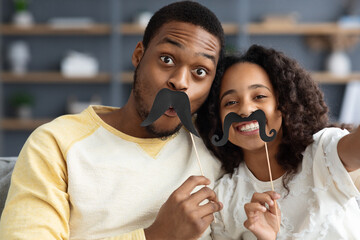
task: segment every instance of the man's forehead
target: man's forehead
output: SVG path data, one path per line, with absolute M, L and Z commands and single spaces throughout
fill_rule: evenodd
M 209 32 L 202 27 L 191 23 L 183 22 L 179 22 L 173 21 L 163 25 L 157 32 L 154 37 L 149 43 L 157 45 L 162 44 L 168 44 L 166 43 L 172 44 L 182 49 L 187 42 L 195 42 L 201 46 L 206 50 L 214 53 L 218 56 L 220 49 L 220 41 L 218 37 Z

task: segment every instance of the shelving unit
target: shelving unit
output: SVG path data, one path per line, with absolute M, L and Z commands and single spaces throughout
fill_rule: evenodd
M 109 35 L 111 32 L 111 26 L 107 24 L 94 24 L 84 27 L 58 27 L 47 24 L 37 24 L 33 26 L 29 27 L 19 27 L 15 25 L 11 24 L 0 24 L 0 34 L 5 35 L 20 35 L 24 36 L 35 35 Z
M 0 126 L 3 130 L 12 131 L 31 131 L 40 126 L 46 123 L 51 121 L 53 119 L 23 119 L 9 118 L 5 118 L 0 121 Z
M 0 77 L 4 83 L 19 83 L 17 84 L 29 83 L 33 84 L 40 83 L 85 83 L 83 84 L 91 83 L 110 83 L 110 74 L 106 73 L 100 73 L 95 76 L 91 77 L 67 77 L 63 75 L 59 72 L 32 72 L 21 75 L 15 74 L 11 72 L 2 72 Z
M 89 12 L 89 16 L 94 17 L 96 23 L 83 27 L 77 27 L 73 26 L 69 28 L 55 27 L 47 23 L 50 15 L 41 13 L 42 19 L 36 24 L 29 28 L 20 28 L 8 23 L 9 16 L 2 18 L 0 12 L 0 20 L 6 20 L 0 23 L 0 46 L 8 39 L 24 39 L 36 44 L 44 39 L 51 41 L 57 41 L 61 39 L 67 44 L 74 39 L 84 39 L 88 37 L 100 42 L 109 41 L 100 46 L 106 53 L 100 56 L 105 60 L 106 67 L 100 73 L 93 77 L 69 78 L 64 76 L 54 68 L 42 67 L 44 62 L 36 66 L 35 70 L 23 75 L 16 75 L 6 70 L 2 72 L 4 64 L 0 62 L 0 100 L 1 102 L 4 90 L 24 86 L 32 88 L 45 88 L 53 91 L 52 85 L 64 89 L 75 87 L 79 93 L 81 88 L 88 86 L 92 88 L 106 88 L 106 93 L 110 98 L 110 105 L 122 106 L 121 96 L 125 91 L 122 84 L 130 85 L 133 81 L 133 71 L 127 71 L 130 67 L 126 44 L 130 41 L 138 41 L 146 27 L 136 24 L 130 23 L 130 17 L 125 15 L 134 15 L 141 8 L 150 10 L 155 5 L 160 3 L 139 1 L 107 0 L 104 14 L 96 15 L 99 5 L 93 1 L 89 3 L 93 9 Z M 232 0 L 226 3 L 201 1 L 199 2 L 213 9 L 220 19 L 224 19 L 223 26 L 226 35 L 236 38 L 235 48 L 244 50 L 250 43 L 247 39 L 252 36 L 264 38 L 271 36 L 322 36 L 351 35 L 360 36 L 360 28 L 346 29 L 340 27 L 334 22 L 286 24 L 267 24 L 252 22 L 265 12 L 252 17 L 251 0 Z M 31 131 L 35 128 L 51 119 L 42 117 L 25 121 L 18 120 L 5 115 L 0 124 L 0 157 L 2 153 L 1 148 L 5 143 L 1 141 L 2 131 L 11 132 Z M 348 76 L 338 77 L 325 72 L 314 71 L 312 75 L 315 80 L 322 84 L 344 84 L 360 76 L 360 72 L 355 72 Z M 79 7 L 89 2 L 83 0 L 73 2 L 65 7 L 60 6 L 60 12 L 67 17 L 77 16 L 79 10 L 86 16 L 88 9 L 80 9 Z M 8 7 L 1 10 L 6 16 L 12 10 Z M 0 103 L 0 120 L 4 109 L 4 103 Z M 85 43 L 84 49 L 88 49 L 93 43 Z M 40 4 L 36 3 L 39 14 Z M 220 7 L 226 10 L 217 12 Z M 46 5 L 49 11 L 51 5 Z M 10 0 L 6 0 L 8 5 L 10 4 Z M 110 57 L 105 59 L 104 55 Z M 1 38 L 6 38 L 3 42 Z M 39 45 L 36 50 L 39 51 Z M 57 0 L 53 0 L 55 4 Z
M 289 23 L 279 24 L 255 23 L 251 23 L 246 26 L 244 30 L 249 34 L 254 35 L 340 35 L 338 34 L 347 35 L 360 35 L 360 28 L 345 28 L 340 26 L 336 23 L 303 23 L 293 24 Z

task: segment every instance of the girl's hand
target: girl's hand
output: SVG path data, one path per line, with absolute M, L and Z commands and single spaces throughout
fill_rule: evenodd
M 277 205 L 277 211 L 278 217 L 276 217 L 275 201 L 281 197 L 278 193 L 272 191 L 261 193 L 254 193 L 250 203 L 245 204 L 244 208 L 248 219 L 244 222 L 244 226 L 248 229 L 260 240 L 275 240 L 278 232 L 281 219 L 281 215 L 279 207 Z M 265 205 L 267 202 L 268 208 Z

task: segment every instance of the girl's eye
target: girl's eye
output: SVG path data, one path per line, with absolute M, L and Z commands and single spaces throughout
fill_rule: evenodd
M 168 56 L 162 56 L 160 57 L 161 61 L 162 61 L 166 64 L 170 65 L 174 64 L 174 62 L 172 58 Z
M 254 98 L 257 99 L 262 99 L 267 97 L 264 95 L 258 95 Z
M 206 70 L 202 68 L 197 68 L 199 69 L 195 69 L 195 72 L 197 76 L 202 77 L 206 77 L 204 76 L 208 73 L 207 72 Z
M 229 101 L 225 103 L 225 107 L 232 105 L 237 103 L 237 101 Z

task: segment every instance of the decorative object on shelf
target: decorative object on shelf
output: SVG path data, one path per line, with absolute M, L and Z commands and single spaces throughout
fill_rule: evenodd
M 148 11 L 141 11 L 135 15 L 134 22 L 135 23 L 139 24 L 141 26 L 146 27 L 151 18 L 153 14 L 152 12 Z
M 16 41 L 11 44 L 9 48 L 8 55 L 8 60 L 10 64 L 11 71 L 16 74 L 23 74 L 27 72 L 27 66 L 30 59 L 30 50 L 28 44 L 24 41 Z
M 353 28 L 356 29 L 360 27 L 360 16 L 353 15 L 351 16 L 342 16 L 337 22 L 337 24 L 340 26 L 338 27 L 349 29 Z
M 89 28 L 93 26 L 94 22 L 94 20 L 88 17 L 55 17 L 57 18 L 53 18 L 48 21 L 51 27 L 59 29 L 78 28 Z
M 328 57 L 326 60 L 325 67 L 328 72 L 335 76 L 339 77 L 343 77 L 351 74 L 351 61 L 349 57 L 346 52 L 347 51 L 357 44 L 359 40 L 358 36 L 342 34 L 335 34 L 337 35 L 325 36 L 315 36 L 307 38 L 307 42 L 310 47 L 315 50 L 320 50 L 331 51 Z
M 31 27 L 34 23 L 34 19 L 32 14 L 28 9 L 28 0 L 14 0 L 15 9 L 15 13 L 13 16 L 13 22 L 16 26 L 23 27 Z
M 360 103 L 360 80 L 356 81 L 353 81 L 348 83 L 346 87 L 344 96 L 340 112 L 339 121 L 339 122 L 343 123 L 356 124 L 360 124 L 360 113 L 359 109 Z
M 290 12 L 292 13 L 284 14 L 273 14 L 265 15 L 263 18 L 262 24 L 271 25 L 292 25 L 297 24 L 299 17 L 299 13 L 297 12 Z
M 91 101 L 78 101 L 76 97 L 74 96 L 72 96 L 68 97 L 67 104 L 67 112 L 70 114 L 76 114 L 81 112 L 86 109 L 89 105 L 101 105 L 102 103 L 100 96 L 96 95 L 93 95 L 90 100 Z
M 336 76 L 346 76 L 350 74 L 351 72 L 351 61 L 347 54 L 346 55 L 345 51 L 338 50 L 332 52 L 327 59 L 326 66 L 327 71 Z
M 76 51 L 72 51 L 67 54 L 67 56 L 62 60 L 61 65 L 61 71 L 64 76 L 69 77 L 92 77 L 98 74 L 99 70 L 99 65 L 98 61 L 94 57 L 89 54 L 77 52 Z
M 15 92 L 10 98 L 10 103 L 14 110 L 17 117 L 21 119 L 31 119 L 32 115 L 32 109 L 34 105 L 35 100 L 34 96 L 26 92 Z

